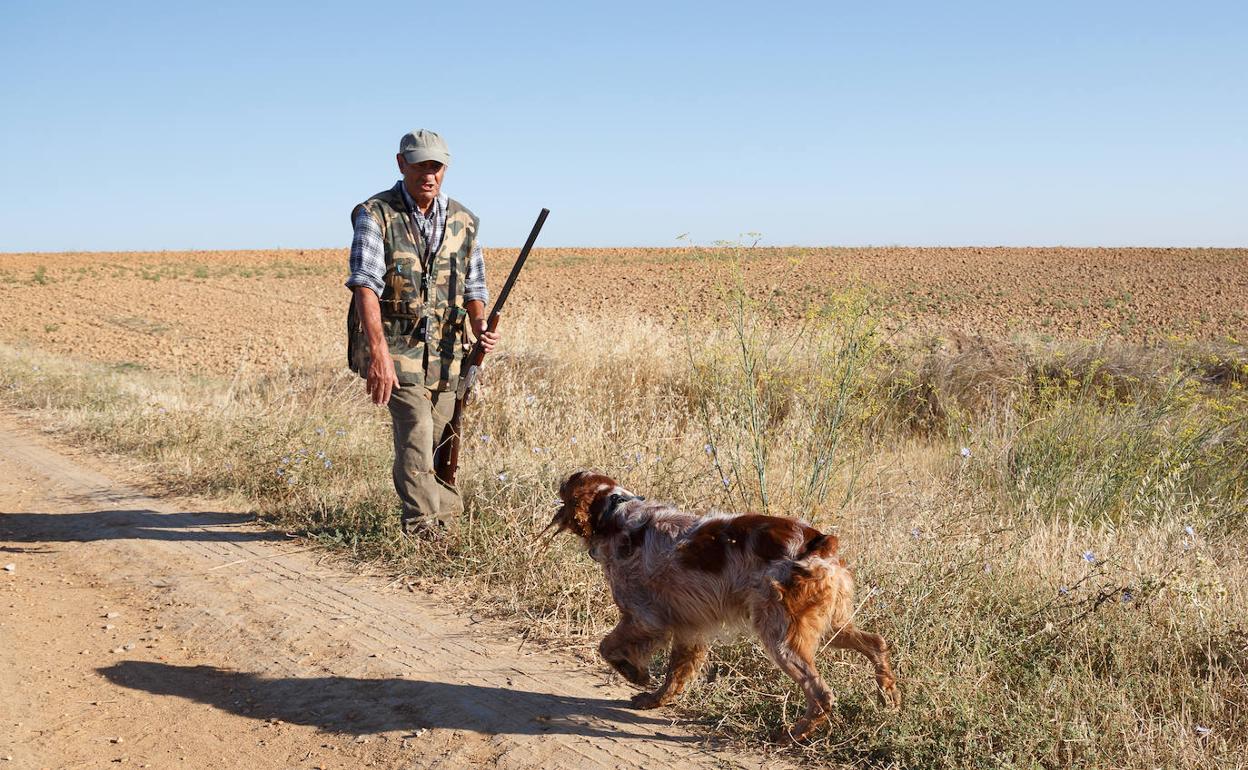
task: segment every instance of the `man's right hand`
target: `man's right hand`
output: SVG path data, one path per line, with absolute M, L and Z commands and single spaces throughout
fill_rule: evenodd
M 398 386 L 397 376 L 394 365 L 383 330 L 378 295 L 371 289 L 364 286 L 355 286 L 353 290 L 357 310 L 367 338 L 370 354 L 370 361 L 366 379 L 366 391 L 374 404 L 381 405 L 387 404 L 392 393 Z
M 378 353 L 371 355 L 370 363 L 366 381 L 366 391 L 375 405 L 386 405 L 393 391 L 399 386 L 393 361 L 388 351 L 383 347 Z

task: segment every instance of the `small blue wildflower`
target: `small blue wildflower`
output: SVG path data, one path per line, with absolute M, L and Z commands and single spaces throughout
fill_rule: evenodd
M 291 461 L 290 460 L 289 456 L 283 456 L 280 461 L 283 465 L 287 464 Z
M 1065 586 L 1060 586 L 1058 590 L 1059 595 L 1063 596 L 1067 596 L 1069 593 L 1069 589 Z
M 292 485 L 295 483 L 295 479 L 293 476 L 287 478 L 287 486 Z
M 323 464 L 325 468 L 331 468 L 332 464 L 331 460 L 327 459 L 325 459 Z
M 508 474 L 504 472 L 499 473 L 497 477 L 499 481 L 506 482 L 508 479 Z
M 345 429 L 337 429 L 335 432 L 337 436 L 344 436 L 347 434 L 346 433 Z
M 1134 597 L 1133 592 L 1129 589 L 1124 589 L 1122 592 L 1121 599 L 1123 603 L 1128 603 L 1132 601 Z
M 1096 564 L 1096 558 L 1094 553 L 1090 550 L 1083 552 L 1082 558 L 1084 561 L 1092 564 Z
M 730 482 L 728 478 L 724 477 L 726 478 L 721 478 L 721 482 L 724 487 L 727 488 L 730 486 Z
M 489 443 L 491 440 L 491 436 L 488 434 L 482 434 L 479 436 L 479 440 L 484 443 Z
M 1208 727 L 1200 725 L 1195 725 L 1195 732 L 1202 737 L 1208 736 L 1212 731 L 1212 729 Z
M 533 394 L 529 394 L 525 396 L 525 401 L 526 405 L 531 405 L 535 402 L 536 398 Z
M 971 455 L 971 451 L 969 447 L 961 447 L 960 453 L 961 457 L 965 458 L 969 458 Z
M 911 537 L 916 540 L 920 539 L 922 534 L 920 528 L 916 526 L 911 529 L 910 532 Z
M 323 450 L 319 450 L 316 455 L 317 459 L 323 459 L 327 456 Z
M 320 436 L 325 434 L 325 429 L 321 427 L 317 427 L 314 431 L 316 435 Z
M 276 471 L 276 475 L 280 477 L 285 475 L 285 470 L 279 467 Z
M 1190 525 L 1184 527 L 1184 532 L 1190 537 L 1195 537 L 1194 528 Z
M 578 442 L 577 437 L 574 435 L 570 437 L 569 443 L 575 446 Z
M 992 571 L 992 565 L 989 563 L 985 563 L 984 566 L 983 571 L 986 573 L 991 573 Z
M 711 455 L 714 453 L 714 449 L 712 445 L 708 443 L 704 446 L 704 450 L 707 455 Z

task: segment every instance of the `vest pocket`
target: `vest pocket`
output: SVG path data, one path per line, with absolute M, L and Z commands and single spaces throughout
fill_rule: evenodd
M 460 355 L 462 348 L 461 342 L 464 338 L 464 323 L 468 313 L 464 308 L 456 306 L 449 306 L 442 315 L 438 337 L 429 341 L 435 344 L 438 355 L 445 363 L 449 364 Z
M 428 319 L 415 314 L 405 315 L 387 318 L 383 317 L 383 327 L 387 342 L 393 345 L 397 344 L 406 348 L 418 348 L 425 343 L 425 331 L 429 326 Z
M 393 266 L 386 276 L 386 285 L 385 298 L 397 303 L 420 303 L 420 283 L 422 272 L 416 258 L 409 256 L 395 256 Z

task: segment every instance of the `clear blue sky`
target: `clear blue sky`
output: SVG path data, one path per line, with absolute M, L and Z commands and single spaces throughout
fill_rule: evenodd
M 445 135 L 454 157 L 443 189 L 479 214 L 486 245 L 519 245 L 541 206 L 552 208 L 543 245 L 672 245 L 680 232 L 703 244 L 757 230 L 773 245 L 943 244 L 1248 246 L 1248 2 L 1223 2 L 527 3 L 44 2 L 4 0 L 0 22 L 0 251 L 308 247 L 345 246 L 351 205 L 394 182 L 396 141 L 408 128 L 429 127 Z

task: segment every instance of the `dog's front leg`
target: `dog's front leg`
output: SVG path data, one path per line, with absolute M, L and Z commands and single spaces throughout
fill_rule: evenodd
M 633 697 L 630 702 L 635 708 L 650 709 L 663 706 L 673 701 L 682 693 L 689 681 L 695 677 L 707 659 L 708 647 L 700 641 L 678 641 L 673 644 L 664 684 L 654 692 L 643 692 Z
M 619 623 L 603 640 L 599 646 L 599 652 L 608 663 L 627 680 L 637 686 L 646 687 L 650 684 L 649 662 L 655 650 L 663 640 L 663 633 L 638 625 L 629 614 L 624 614 Z

